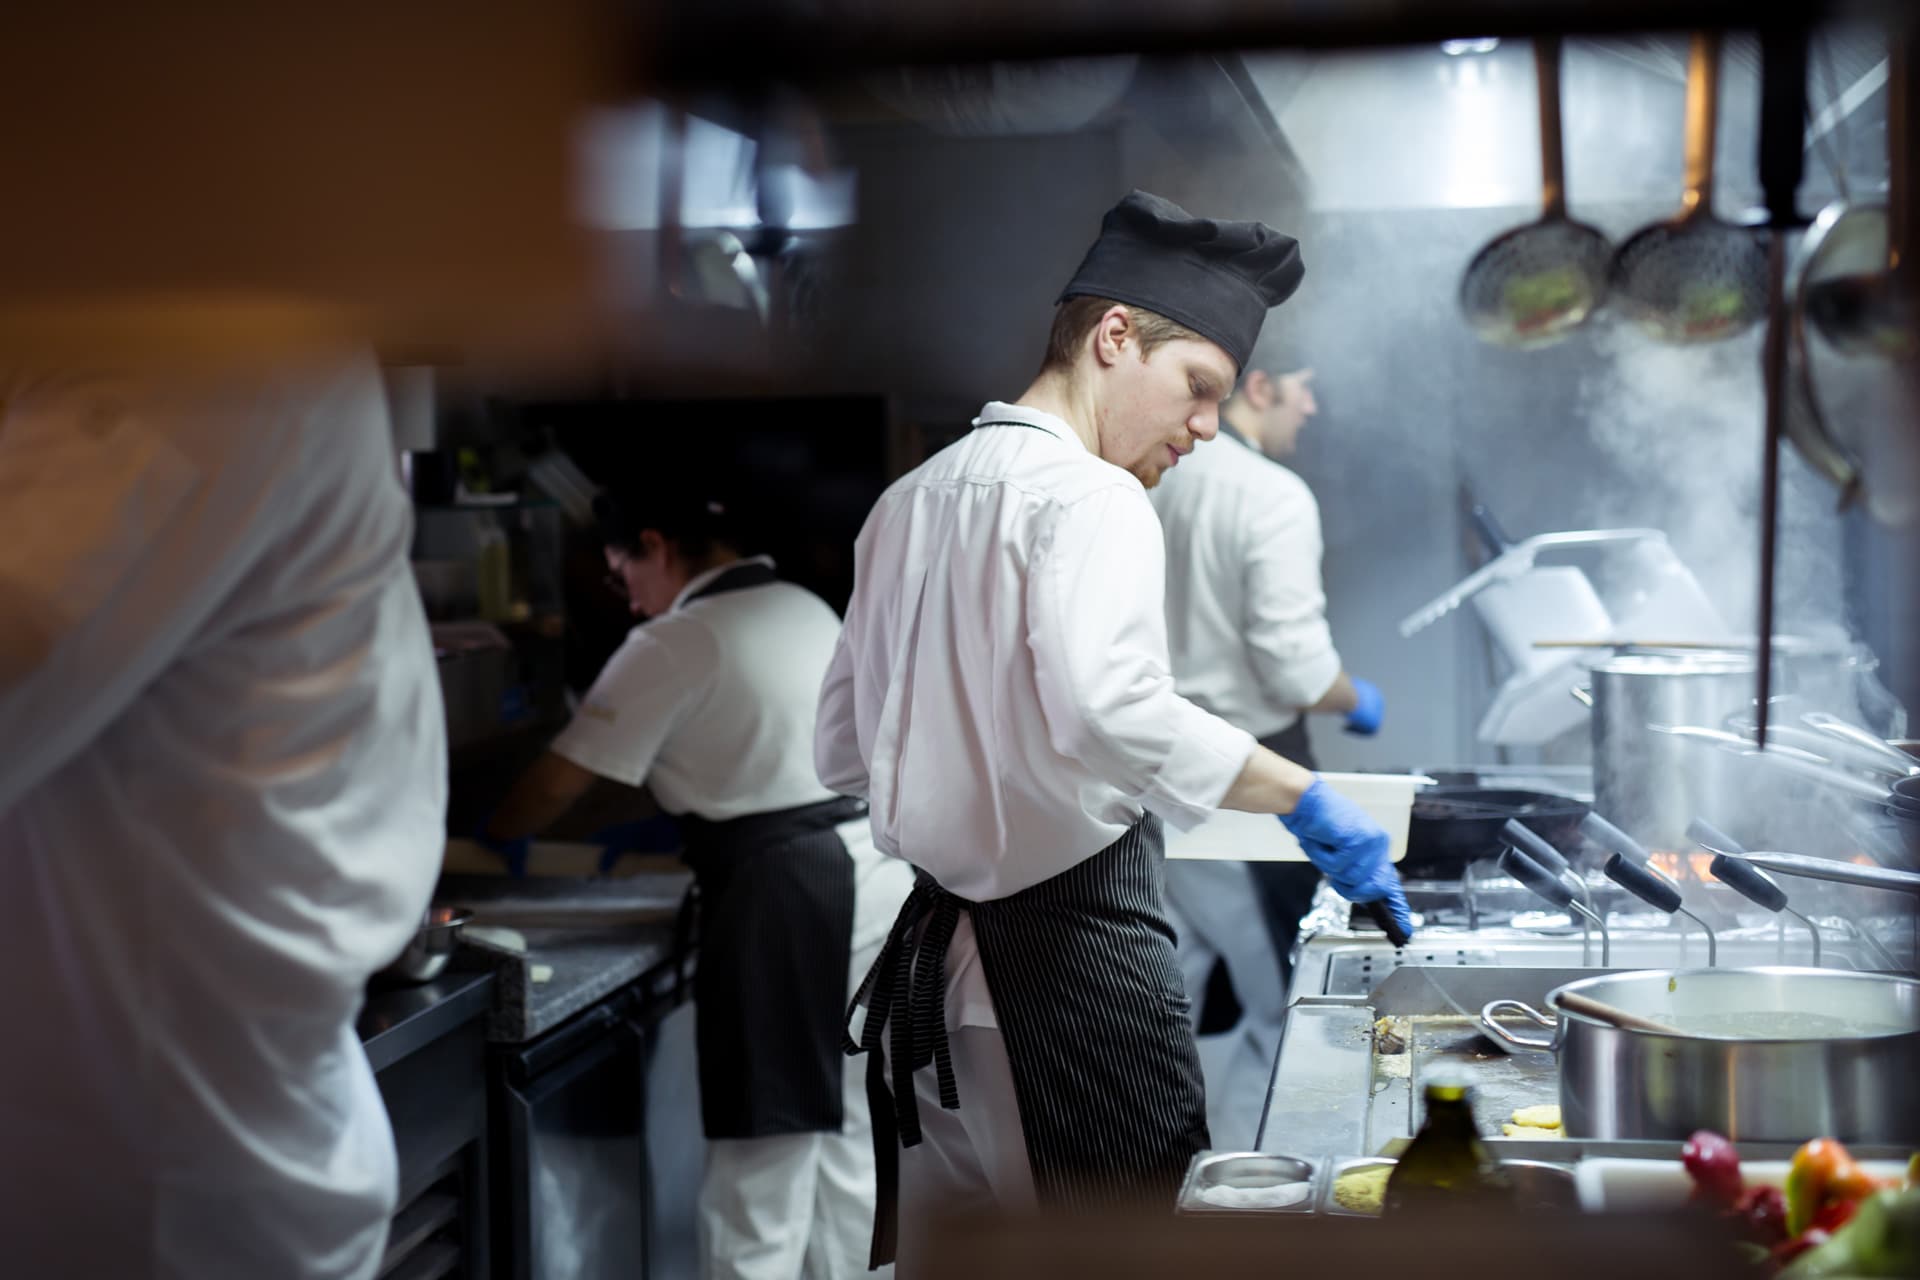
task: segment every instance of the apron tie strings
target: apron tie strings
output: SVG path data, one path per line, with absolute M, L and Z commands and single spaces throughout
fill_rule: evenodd
M 934 1064 L 941 1106 L 952 1111 L 960 1105 L 946 1029 L 945 1008 L 945 957 L 960 915 L 961 901 L 922 872 L 877 957 L 849 1007 L 843 1047 L 850 1056 L 872 1052 L 876 1068 L 884 1045 L 891 1060 L 892 1112 L 902 1148 L 920 1143 L 923 1134 L 911 1074 L 924 1066 Z M 851 1032 L 853 1022 L 863 1007 L 868 1011 L 857 1041 Z

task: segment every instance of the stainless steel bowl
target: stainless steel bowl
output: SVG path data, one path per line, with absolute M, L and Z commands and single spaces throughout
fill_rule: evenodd
M 1316 1165 L 1313 1161 L 1287 1156 L 1253 1152 L 1219 1153 L 1203 1152 L 1191 1162 L 1177 1205 L 1177 1212 L 1188 1214 L 1220 1214 L 1294 1212 L 1312 1212 Z M 1263 1193 L 1269 1194 L 1273 1202 L 1262 1204 Z
M 438 976 L 450 962 L 460 930 L 473 914 L 469 909 L 437 906 L 428 909 L 419 928 L 400 955 L 378 974 L 380 978 L 393 983 L 424 983 Z
M 1525 1211 L 1577 1211 L 1580 1207 L 1579 1197 L 1572 1169 L 1567 1166 L 1540 1161 L 1520 1160 L 1505 1160 L 1500 1163 L 1500 1173 L 1512 1189 L 1516 1208 Z

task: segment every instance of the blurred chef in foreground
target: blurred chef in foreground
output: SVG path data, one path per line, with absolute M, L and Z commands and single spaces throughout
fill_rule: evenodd
M 446 757 L 442 703 L 425 619 L 408 563 L 412 511 L 398 481 L 381 382 L 370 354 L 332 346 L 297 309 L 186 305 L 114 315 L 115 338 L 47 348 L 32 317 L 0 320 L 0 586 L 0 971 L 9 973 L 13 1042 L 0 1061 L 0 1238 L 8 1275 L 188 1280 L 222 1277 L 365 1280 L 379 1265 L 397 1192 L 394 1138 L 354 1026 L 368 976 L 398 955 L 423 917 L 444 849 Z

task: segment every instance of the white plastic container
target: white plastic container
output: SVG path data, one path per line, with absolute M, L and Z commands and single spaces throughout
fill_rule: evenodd
M 1680 1160 L 1655 1160 L 1589 1156 L 1576 1164 L 1574 1177 L 1582 1209 L 1591 1212 L 1671 1211 L 1685 1206 L 1692 1189 L 1692 1181 Z M 1790 1164 L 1789 1160 L 1742 1160 L 1741 1173 L 1747 1184 L 1783 1187 Z M 1906 1166 L 1898 1161 L 1861 1160 L 1862 1168 L 1876 1177 L 1890 1179 L 1904 1176 Z
M 1167 857 L 1176 858 L 1248 861 L 1308 861 L 1296 840 L 1274 816 L 1222 810 L 1187 833 L 1167 827 Z M 1411 805 L 1417 791 L 1435 780 L 1421 775 L 1328 772 L 1319 775 L 1327 784 L 1360 807 L 1387 831 L 1392 841 L 1391 860 L 1399 863 L 1406 854 Z

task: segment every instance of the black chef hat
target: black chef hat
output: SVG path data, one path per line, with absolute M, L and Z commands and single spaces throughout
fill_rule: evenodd
M 1172 202 L 1136 189 L 1105 215 L 1100 234 L 1058 300 L 1091 295 L 1144 308 L 1191 329 L 1221 346 L 1244 369 L 1268 310 L 1286 300 L 1299 287 L 1304 271 L 1297 240 L 1256 221 L 1224 221 L 1193 217 Z
M 612 486 L 595 497 L 592 508 L 602 544 L 630 551 L 637 551 L 641 532 L 650 528 L 681 547 L 684 554 L 705 555 L 716 541 L 735 546 L 738 526 L 730 501 L 708 486 L 671 484 L 659 482 L 627 483 Z

